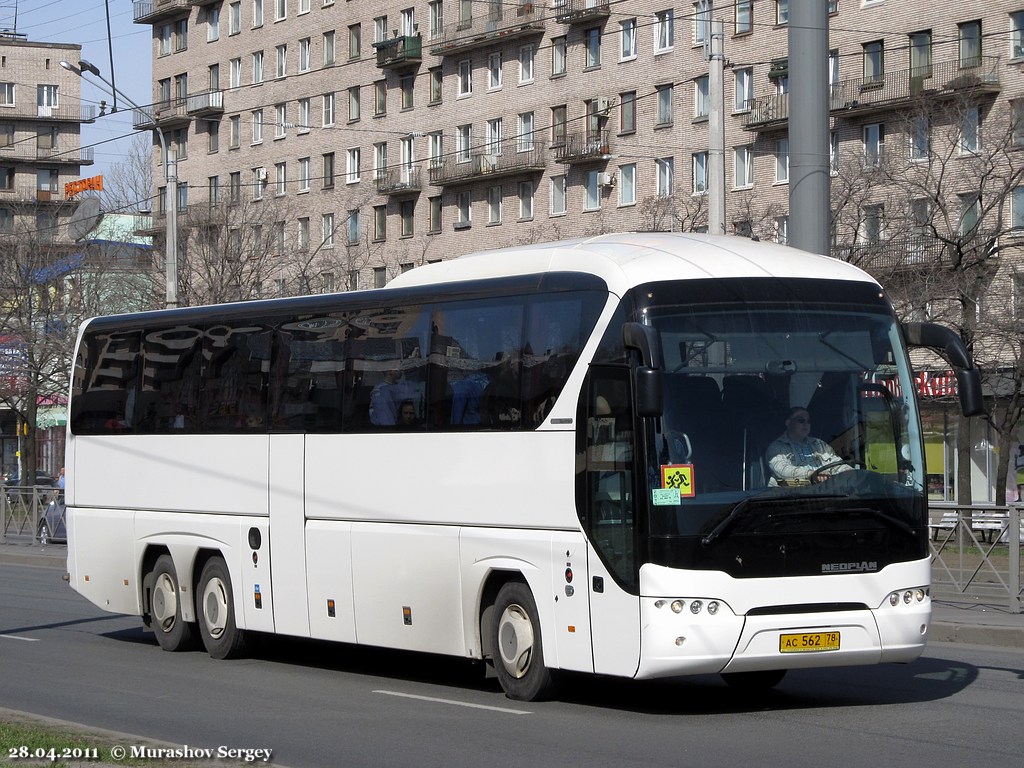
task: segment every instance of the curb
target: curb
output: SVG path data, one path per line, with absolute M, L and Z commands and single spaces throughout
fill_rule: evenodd
M 1016 628 L 985 625 L 974 625 L 944 622 L 933 622 L 929 628 L 928 643 L 934 642 L 964 644 L 1024 649 L 1024 631 Z

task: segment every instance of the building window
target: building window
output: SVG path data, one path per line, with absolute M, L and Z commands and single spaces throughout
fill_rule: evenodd
M 381 288 L 385 287 L 387 281 L 386 274 L 386 267 L 373 267 L 374 284 L 374 288 Z
M 386 240 L 386 205 L 378 205 L 373 207 L 374 218 L 373 221 L 373 242 L 379 242 Z
M 288 125 L 287 116 L 287 104 L 280 104 L 275 107 L 276 118 L 275 127 L 275 138 L 282 138 L 286 136 L 286 130 Z
M 352 184 L 360 181 L 360 167 L 361 149 L 357 147 L 347 149 L 346 156 L 346 184 Z
M 734 30 L 737 35 L 744 34 L 752 32 L 752 4 L 753 0 L 736 0 L 735 7 L 735 25 Z
M 551 176 L 550 181 L 550 213 L 553 215 L 561 215 L 566 213 L 567 209 L 567 186 L 565 173 Z
M 442 225 L 442 198 L 438 196 L 428 198 L 428 233 L 437 233 L 441 231 Z
M 620 22 L 620 60 L 625 61 L 637 58 L 637 22 L 636 18 L 631 18 Z
M 329 93 L 323 95 L 323 120 L 322 125 L 326 127 L 334 125 L 335 119 L 335 93 Z
M 492 52 L 488 58 L 488 90 L 496 90 L 502 88 L 503 64 L 503 57 L 501 52 Z
M 322 155 L 322 176 L 323 188 L 333 188 L 335 184 L 335 153 L 331 152 Z
M 635 132 L 636 128 L 636 91 L 620 92 L 619 112 L 620 132 L 622 134 Z
M 264 76 L 264 56 L 263 51 L 257 51 L 252 54 L 252 80 L 253 84 L 258 84 L 263 82 Z
M 862 218 L 860 228 L 860 244 L 865 245 L 877 245 L 882 242 L 884 235 L 884 206 L 880 204 L 864 205 L 862 211 Z
M 310 157 L 299 158 L 299 192 L 308 192 L 310 189 Z
M 386 80 L 379 80 L 374 83 L 374 115 L 378 117 L 386 115 L 387 109 L 386 95 L 387 95 Z
M 459 61 L 457 71 L 457 95 L 460 97 L 466 97 L 472 95 L 472 63 L 470 59 Z
M 324 67 L 334 67 L 334 30 L 330 30 L 324 33 L 322 40 L 324 51 Z
M 456 151 L 455 149 L 456 162 L 461 163 L 469 162 L 471 158 L 472 138 L 472 127 L 470 123 L 456 127 Z
M 588 170 L 585 177 L 584 194 L 584 205 L 583 207 L 585 211 L 594 211 L 600 209 L 600 201 L 599 170 Z
M 636 166 L 635 162 L 619 166 L 618 203 L 621 206 L 635 205 L 636 201 Z
M 551 108 L 551 129 L 552 133 L 551 137 L 553 146 L 564 146 L 566 139 L 567 105 L 560 105 Z
M 1024 57 L 1024 11 L 1017 11 L 1009 14 L 1011 27 L 1011 58 L 1020 58 Z
M 754 180 L 753 147 L 749 146 L 743 146 L 734 148 L 734 188 L 748 188 L 753 186 Z
M 307 37 L 299 40 L 299 62 L 298 66 L 299 72 L 308 72 L 311 68 L 310 56 L 311 48 L 311 39 Z
M 692 186 L 693 194 L 704 194 L 707 192 L 708 154 L 705 150 L 692 154 Z
M 443 75 L 441 67 L 436 67 L 429 70 L 429 104 L 441 104 L 443 96 Z
M 401 77 L 400 81 L 401 99 L 401 109 L 405 110 L 414 108 L 414 93 L 415 75 L 406 75 Z
M 472 220 L 471 192 L 464 190 L 457 192 L 456 206 L 457 208 L 457 223 L 462 229 L 471 226 Z
M 551 72 L 552 76 L 560 76 L 566 74 L 567 60 L 567 49 L 566 36 L 552 38 L 551 47 L 551 53 L 552 59 Z
M 927 115 L 917 115 L 912 118 L 910 124 L 911 135 L 910 138 L 910 158 L 913 160 L 923 160 L 927 159 L 930 153 L 930 122 Z
M 400 204 L 401 237 L 412 237 L 414 234 L 414 228 L 415 200 L 403 200 Z
M 932 36 L 930 30 L 909 34 L 909 41 L 911 78 L 926 78 L 932 76 Z M 914 90 L 917 86 L 911 80 L 911 95 L 915 95 Z
M 519 48 L 519 80 L 520 84 L 529 83 L 534 81 L 535 50 L 533 45 L 526 45 Z
M 971 68 L 980 66 L 982 59 L 982 27 L 980 19 L 958 25 L 959 57 L 959 63 L 961 68 Z
M 964 110 L 961 120 L 958 145 L 960 154 L 976 154 L 980 149 L 980 109 L 977 107 L 972 107 Z
M 788 138 L 783 138 L 776 141 L 775 162 L 775 179 L 776 183 L 788 183 L 789 179 L 789 145 Z
M 774 241 L 784 245 L 788 243 L 788 215 L 776 216 L 773 223 L 774 225 Z
M 241 30 L 241 3 L 240 0 L 229 4 L 229 35 L 239 34 Z
M 429 24 L 428 29 L 428 35 L 430 40 L 434 40 L 443 36 L 444 27 L 443 0 L 431 0 L 428 5 Z
M 276 195 L 279 196 L 285 195 L 287 191 L 287 162 L 280 162 L 275 164 L 276 178 Z
M 884 42 L 879 40 L 870 42 L 863 44 L 863 80 L 864 84 L 881 84 L 884 79 Z
M 374 18 L 374 35 L 373 42 L 375 43 L 384 42 L 387 38 L 387 28 L 388 30 L 387 15 Z
M 655 160 L 656 172 L 656 195 L 663 198 L 672 197 L 674 189 L 674 158 L 668 157 L 666 158 L 658 158 Z
M 655 54 L 667 52 L 673 49 L 674 45 L 674 9 L 668 9 L 655 13 L 654 38 L 654 50 Z
M 322 215 L 322 247 L 332 247 L 335 229 L 334 224 L 334 213 L 326 213 Z
M 518 183 L 519 217 L 520 220 L 532 220 L 534 215 L 534 184 L 531 180 Z
M 706 75 L 695 78 L 694 82 L 694 99 L 695 107 L 694 118 L 699 119 L 708 118 L 710 109 L 709 88 L 709 76 Z
M 276 78 L 282 78 L 287 76 L 287 44 L 282 44 L 277 46 L 276 47 Z
M 229 148 L 238 148 L 240 145 L 240 123 L 241 117 L 237 115 L 229 117 Z
M 518 123 L 517 151 L 522 152 L 534 150 L 534 112 L 519 113 Z
M 591 28 L 584 31 L 585 51 L 585 69 L 591 69 L 601 67 L 601 28 Z
M 347 211 L 346 228 L 346 241 L 348 245 L 358 244 L 360 240 L 361 225 L 360 220 L 360 212 L 357 208 Z
M 884 125 L 880 123 L 874 123 L 863 126 L 862 132 L 862 136 L 864 151 L 864 166 L 867 168 L 878 167 L 882 160 L 884 148 Z
M 487 191 L 488 209 L 488 224 L 500 224 L 502 221 L 502 204 L 503 202 L 501 186 L 490 186 Z
M 735 92 L 734 97 L 734 112 L 740 112 L 749 111 L 753 97 L 753 71 L 751 67 L 737 68 L 734 73 Z
M 788 24 L 789 18 L 789 13 L 788 0 L 776 0 L 776 25 L 784 25 Z
M 264 115 L 262 110 L 263 109 L 252 111 L 252 143 L 255 144 L 262 142 L 263 138 Z
M 661 85 L 656 87 L 657 95 L 656 120 L 656 127 L 670 126 L 673 122 L 673 86 L 669 84 L 667 85 Z

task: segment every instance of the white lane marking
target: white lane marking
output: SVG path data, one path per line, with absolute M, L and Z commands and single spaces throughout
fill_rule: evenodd
M 517 715 L 528 715 L 533 712 L 492 706 L 439 698 L 404 693 L 384 690 L 375 690 L 374 693 L 413 699 L 424 701 L 493 711 Z
M 0 634 L 0 638 L 25 641 L 28 642 L 38 642 L 40 638 L 31 638 L 5 634 Z

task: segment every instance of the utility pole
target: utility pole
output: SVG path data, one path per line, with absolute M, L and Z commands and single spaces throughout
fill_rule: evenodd
M 788 61 L 790 80 L 788 131 L 790 172 L 789 193 L 789 241 L 792 246 L 817 254 L 829 255 L 831 243 L 830 171 L 829 154 L 828 17 L 827 4 L 821 0 L 791 2 L 788 29 Z
M 725 174 L 724 77 L 724 24 L 721 18 L 711 19 L 710 50 L 710 62 L 708 86 L 709 93 L 708 188 L 708 231 L 712 234 L 725 234 L 726 179 Z

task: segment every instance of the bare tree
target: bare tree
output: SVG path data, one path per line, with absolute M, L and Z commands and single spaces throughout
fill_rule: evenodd
M 884 283 L 897 306 L 913 319 L 926 316 L 955 328 L 961 334 L 983 372 L 987 392 L 993 393 L 991 423 L 999 434 L 998 499 L 1004 502 L 1011 436 L 1021 421 L 1019 392 L 1024 362 L 1019 309 L 995 299 L 1012 295 L 1009 284 L 1018 250 L 1005 247 L 1015 223 L 1010 214 L 1015 191 L 1024 185 L 1024 158 L 1021 128 L 1010 104 L 994 102 L 986 90 L 969 87 L 922 100 L 886 124 L 885 151 L 842 160 L 832 185 L 833 223 L 840 257 L 869 269 Z M 967 505 L 971 500 L 970 424 L 963 419 L 958 432 L 957 500 Z
M 100 196 L 103 211 L 137 212 L 152 209 L 153 171 L 153 153 L 152 140 L 147 134 L 139 133 L 133 139 L 123 160 L 115 163 L 104 177 L 104 189 Z

